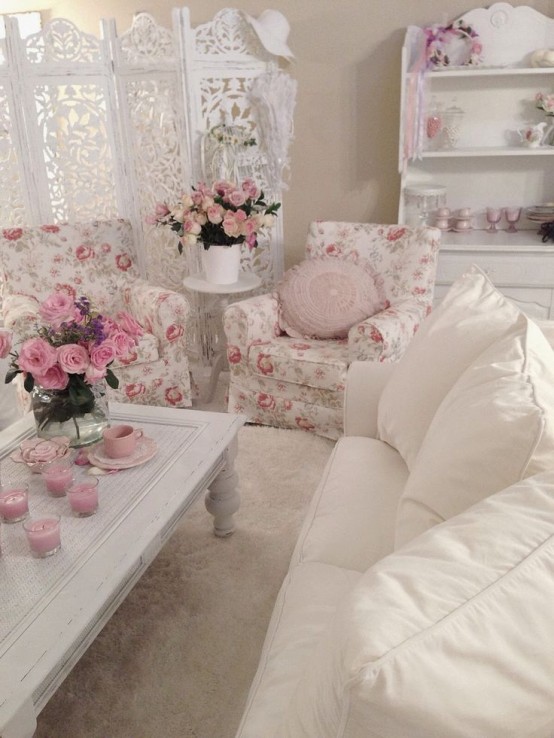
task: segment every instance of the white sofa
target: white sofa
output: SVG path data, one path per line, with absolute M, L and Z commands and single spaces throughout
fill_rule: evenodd
M 454 284 L 447 297 L 425 322 L 397 366 L 357 362 L 349 370 L 345 406 L 345 434 L 336 445 L 311 504 L 276 603 L 237 738 L 552 738 L 554 734 L 554 352 L 541 330 L 496 290 L 484 275 L 474 268 Z

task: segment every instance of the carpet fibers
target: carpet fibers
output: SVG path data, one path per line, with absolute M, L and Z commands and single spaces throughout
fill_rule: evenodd
M 239 431 L 239 451 L 236 462 L 242 501 L 233 537 L 218 540 L 211 532 L 211 520 L 200 498 L 136 586 L 40 714 L 36 738 L 233 738 L 238 726 L 276 596 L 287 567 L 308 501 L 316 488 L 333 442 L 301 431 L 245 426 Z

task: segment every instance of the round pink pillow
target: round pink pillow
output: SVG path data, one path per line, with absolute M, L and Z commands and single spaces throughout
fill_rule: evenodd
M 276 289 L 280 305 L 279 325 L 281 329 L 291 337 L 328 339 L 347 337 L 350 328 L 384 308 L 385 302 L 379 291 L 369 268 L 349 261 L 332 257 L 323 257 L 304 260 L 287 271 Z

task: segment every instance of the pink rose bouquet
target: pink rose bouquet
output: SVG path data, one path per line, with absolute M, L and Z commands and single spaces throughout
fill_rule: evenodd
M 238 185 L 224 180 L 217 181 L 210 186 L 200 183 L 193 187 L 191 193 L 184 194 L 176 205 L 170 207 L 164 203 L 157 203 L 154 214 L 147 218 L 148 223 L 163 226 L 167 226 L 179 236 L 178 250 L 181 254 L 184 245 L 191 246 L 201 241 L 206 250 L 212 245 L 230 245 L 246 242 L 251 249 L 258 245 L 258 234 L 274 226 L 280 203 L 266 204 L 264 194 L 252 179 L 248 178 Z
M 86 297 L 81 297 L 74 301 L 64 293 L 56 292 L 47 297 L 39 307 L 39 314 L 44 323 L 36 327 L 36 335 L 23 339 L 18 351 L 11 351 L 11 334 L 7 331 L 0 331 L 0 358 L 5 358 L 9 354 L 11 359 L 5 382 L 10 382 L 21 372 L 24 376 L 24 388 L 30 393 L 36 385 L 48 390 L 59 390 L 66 398 L 51 407 L 43 419 L 44 424 L 53 420 L 63 422 L 91 411 L 95 401 L 92 385 L 105 380 L 110 387 L 117 388 L 119 383 L 110 366 L 115 359 L 125 359 L 135 346 L 142 332 L 140 325 L 126 312 L 117 313 L 116 320 L 101 314 L 93 308 Z

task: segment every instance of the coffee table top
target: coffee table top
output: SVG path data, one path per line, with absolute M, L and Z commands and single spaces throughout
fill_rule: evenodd
M 2 525 L 0 567 L 0 735 L 19 704 L 30 699 L 39 711 L 60 683 L 52 684 L 57 675 L 56 664 L 63 660 L 72 667 L 163 545 L 186 510 L 213 480 L 225 463 L 226 449 L 245 419 L 236 415 L 114 403 L 109 406 L 112 421 L 124 421 L 142 429 L 159 446 L 157 455 L 143 465 L 99 477 L 99 512 L 85 519 L 72 516 L 67 498 L 52 498 L 45 493 L 39 475 L 31 473 L 25 465 L 13 462 L 8 456 L 24 438 L 34 435 L 34 420 L 30 414 L 0 433 L 0 470 L 2 479 L 25 479 L 30 482 L 29 503 L 31 514 L 55 512 L 61 515 L 62 549 L 50 558 L 34 559 L 30 555 L 21 523 Z M 208 513 L 205 525 L 212 525 Z

